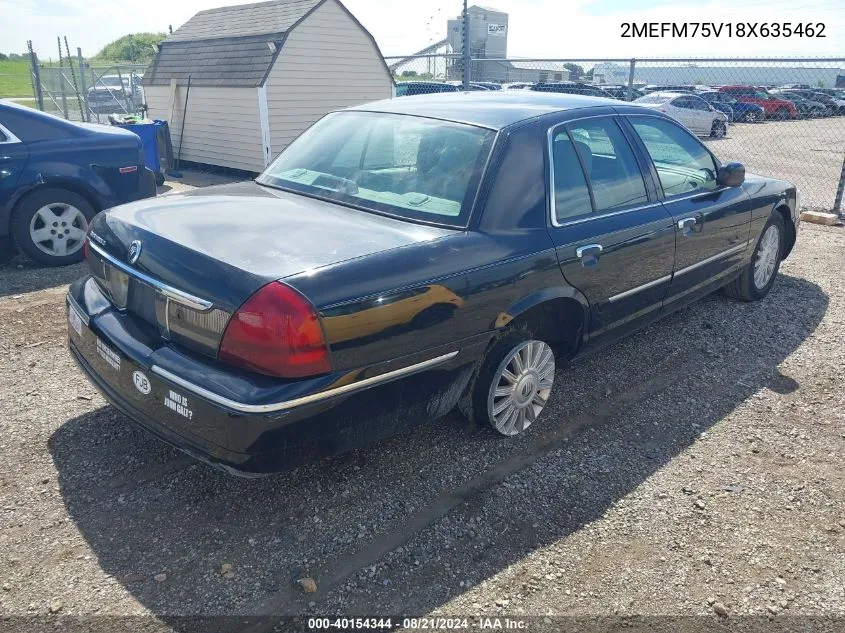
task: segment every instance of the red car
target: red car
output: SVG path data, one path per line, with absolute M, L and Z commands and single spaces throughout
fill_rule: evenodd
M 770 94 L 764 89 L 751 86 L 745 86 L 738 85 L 734 86 L 723 86 L 717 89 L 721 92 L 727 93 L 738 101 L 746 103 L 756 104 L 763 108 L 767 119 L 794 119 L 798 117 L 798 112 L 794 103 L 788 100 L 782 99 Z

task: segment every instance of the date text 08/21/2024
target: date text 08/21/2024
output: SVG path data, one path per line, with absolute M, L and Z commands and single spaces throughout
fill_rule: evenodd
M 335 618 L 320 617 L 308 619 L 307 625 L 310 630 L 347 630 L 380 629 L 391 630 L 400 624 L 402 629 L 415 630 L 467 630 L 471 629 L 486 630 L 527 630 L 528 622 L 524 619 L 517 619 L 505 617 L 483 617 L 477 616 L 472 618 L 460 617 L 451 618 L 441 617 L 402 618 L 382 617 L 352 618 L 339 617 Z

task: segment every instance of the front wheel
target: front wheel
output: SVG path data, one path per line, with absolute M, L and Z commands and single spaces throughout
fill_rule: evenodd
M 752 123 L 758 121 L 760 117 L 756 111 L 747 111 L 743 116 L 743 121 L 745 122 Z
M 713 121 L 710 133 L 710 137 L 720 139 L 725 137 L 726 133 L 726 123 L 718 119 Z
M 484 361 L 475 384 L 473 396 L 473 414 L 476 421 L 486 420 L 502 436 L 514 436 L 526 430 L 543 412 L 554 384 L 555 372 L 555 362 L 553 350 L 546 342 L 534 339 L 527 332 L 513 331 L 506 335 L 492 347 Z
M 770 217 L 761 234 L 750 262 L 743 270 L 738 278 L 723 288 L 728 296 L 745 301 L 756 301 L 766 296 L 774 284 L 778 271 L 784 244 L 785 226 L 783 217 L 776 211 Z

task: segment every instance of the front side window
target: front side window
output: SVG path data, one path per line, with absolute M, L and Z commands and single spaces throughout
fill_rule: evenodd
M 702 190 L 712 190 L 716 188 L 716 166 L 712 156 L 699 141 L 673 122 L 658 117 L 633 117 L 629 120 L 642 140 L 656 168 L 665 196 L 670 197 Z
M 480 178 L 495 137 L 495 131 L 473 126 L 404 115 L 363 112 L 342 112 L 324 118 L 296 140 L 276 159 L 258 179 L 260 183 L 345 203 L 368 210 L 406 218 L 459 227 L 465 226 Z
M 583 165 L 593 196 L 596 211 L 601 212 L 647 203 L 648 198 L 643 178 L 633 152 L 618 125 L 613 119 L 593 119 L 582 122 L 576 122 L 568 126 L 568 131 Z

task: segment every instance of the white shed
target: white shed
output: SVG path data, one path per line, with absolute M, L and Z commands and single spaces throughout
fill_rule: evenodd
M 182 147 L 182 160 L 259 172 L 299 134 L 326 113 L 340 108 L 393 96 L 394 81 L 373 37 L 338 0 L 275 0 L 265 2 L 212 9 L 199 12 L 162 42 L 142 81 L 150 118 L 168 120 L 175 153 L 179 146 L 188 80 L 190 84 Z

